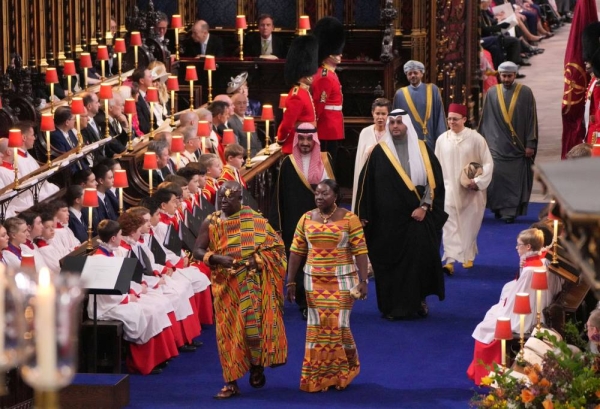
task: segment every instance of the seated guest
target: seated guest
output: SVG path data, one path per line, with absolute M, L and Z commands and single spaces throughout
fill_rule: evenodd
M 248 116 L 260 116 L 262 111 L 261 108 L 261 102 L 251 99 L 248 94 L 248 87 L 247 83 L 248 73 L 244 72 L 234 78 L 228 83 L 228 87 L 226 91 L 228 95 L 232 97 L 236 94 L 241 94 L 245 95 L 248 99 L 247 103 L 246 110 L 243 115 Z
M 20 178 L 39 169 L 39 165 L 36 159 L 27 152 L 32 149 L 36 140 L 36 136 L 33 123 L 29 121 L 21 121 L 14 127 L 21 130 L 23 140 L 23 144 L 18 150 L 17 162 L 18 168 L 18 177 Z M 38 184 L 39 189 L 38 197 L 38 201 L 42 201 L 59 191 L 59 187 L 47 181 L 43 181 Z
M 246 188 L 246 184 L 240 173 L 240 170 L 244 163 L 244 156 L 245 150 L 241 145 L 235 144 L 229 144 L 225 149 L 224 154 L 226 159 L 226 163 L 223 167 L 223 170 L 217 181 L 217 188 L 227 181 L 236 181 L 244 188 Z
M 154 104 L 154 120 L 158 127 L 162 125 L 164 121 L 168 118 L 169 114 L 168 107 L 169 109 L 169 93 L 166 87 L 166 81 L 169 76 L 169 73 L 166 69 L 165 64 L 159 61 L 155 60 L 148 65 L 148 69 L 151 70 L 151 74 L 153 83 L 152 86 L 158 89 L 159 102 Z
M 37 271 L 44 266 L 44 260 L 39 252 L 37 246 L 33 240 L 41 235 L 43 227 L 40 215 L 37 211 L 32 208 L 19 213 L 18 217 L 26 223 L 27 229 L 26 241 L 21 244 L 21 250 L 26 254 L 32 254 L 34 257 L 35 266 Z
M 178 194 L 178 201 L 177 214 L 180 220 L 183 221 L 185 216 L 184 212 L 187 208 L 186 201 L 190 201 L 190 192 L 188 187 L 188 183 L 187 179 L 178 175 L 174 174 L 172 175 L 168 175 L 165 181 L 159 185 L 159 189 L 164 187 L 169 188 L 173 185 L 177 186 L 176 190 Z M 179 195 L 179 190 L 181 190 L 181 195 Z M 190 212 L 194 210 L 191 208 Z
M 217 179 L 222 175 L 223 166 L 219 158 L 214 154 L 202 154 L 199 161 L 206 170 L 206 183 L 202 191 L 202 195 L 215 207 L 216 196 L 218 188 Z
M 156 15 L 156 22 L 152 28 L 152 32 L 151 33 L 157 41 L 167 49 L 172 52 L 174 51 L 174 47 L 170 45 L 170 41 L 165 36 L 167 33 L 168 25 L 168 19 L 166 14 L 162 11 L 158 11 Z
M 97 183 L 96 178 L 93 172 L 90 168 L 86 168 L 76 172 L 72 177 L 72 184 L 81 186 L 84 189 L 88 188 L 89 189 L 97 189 Z
M 51 271 L 57 274 L 61 271 L 59 254 L 60 253 L 53 243 L 53 239 L 55 234 L 54 223 L 54 216 L 49 211 L 44 211 L 40 214 L 42 226 L 41 234 L 34 240 L 37 247 L 37 252 L 42 260 L 42 266 L 46 266 Z
M 192 28 L 190 37 L 182 42 L 181 46 L 182 50 L 181 56 L 188 57 L 195 57 L 208 55 L 212 55 L 216 57 L 224 57 L 224 49 L 222 39 L 209 33 L 209 26 L 207 22 L 203 20 L 198 20 Z
M 545 252 L 542 251 L 545 236 L 541 230 L 535 228 L 522 231 L 518 236 L 516 249 L 520 258 L 521 268 L 518 278 L 505 284 L 502 290 L 499 301 L 489 309 L 481 323 L 479 323 L 472 335 L 475 340 L 474 357 L 467 371 L 468 377 L 474 381 L 476 385 L 480 385 L 482 377 L 486 376 L 490 371 L 485 368 L 501 361 L 500 341 L 494 339 L 494 335 L 497 318 L 502 317 L 510 317 L 512 331 L 517 334 L 520 330 L 520 316 L 513 313 L 516 293 L 528 293 L 533 314 L 525 315 L 525 332 L 529 331 L 535 323 L 536 315 L 536 297 L 535 290 L 531 289 L 531 283 L 535 268 L 541 268 L 546 266 Z M 544 291 L 541 306 L 542 310 L 549 305 L 560 288 L 560 285 L 555 285 L 554 280 L 559 279 L 557 275 L 547 272 L 549 291 Z
M 219 100 L 214 100 L 208 108 L 212 116 L 212 130 L 210 138 L 206 141 L 206 145 L 209 151 L 212 153 L 218 154 L 224 164 L 225 159 L 223 155 L 223 147 L 221 143 L 223 130 L 227 128 L 226 124 L 230 116 L 230 102 Z M 229 98 L 227 96 L 223 96 Z
M 11 268 L 16 269 L 20 268 L 22 256 L 22 251 L 21 246 L 27 241 L 27 224 L 21 219 L 16 217 L 12 217 L 4 220 L 4 226 L 7 232 L 9 239 L 8 245 L 2 252 L 3 258 L 6 265 Z
M 70 108 L 66 106 L 61 106 L 56 109 L 54 116 L 55 127 L 56 129 L 50 133 L 50 140 L 52 147 L 61 153 L 68 152 L 78 147 L 78 141 L 74 131 L 75 125 L 75 117 L 72 113 Z M 89 166 L 86 160 L 82 159 L 77 161 L 71 165 L 71 172 L 74 173 L 82 169 L 88 168 Z
M 153 140 L 148 145 L 147 152 L 155 152 L 157 160 L 158 169 L 152 171 L 153 175 L 153 182 L 154 188 L 164 181 L 166 176 L 173 173 L 169 166 L 170 157 L 169 156 L 169 144 L 163 140 Z M 139 173 L 149 183 L 148 170 L 139 169 Z
M 228 119 L 228 125 L 238 136 L 238 142 L 246 152 L 248 149 L 248 141 L 247 134 L 243 129 L 244 116 L 246 115 L 246 109 L 248 105 L 248 97 L 242 93 L 236 93 L 231 97 L 234 113 Z M 252 132 L 250 140 L 250 152 L 252 158 L 262 149 L 262 144 L 258 137 L 256 132 Z
M 176 164 L 178 170 L 191 162 L 197 162 L 197 158 L 196 153 L 201 147 L 201 142 L 200 138 L 194 131 L 192 127 L 187 127 L 182 129 L 182 131 L 174 131 L 172 135 L 178 135 L 182 136 L 184 144 L 184 151 L 180 155 L 180 162 L 178 165 L 176 162 L 176 154 L 172 153 L 171 158 Z
M 108 107 L 109 121 L 108 119 L 109 129 L 109 135 L 113 138 L 108 145 L 111 148 L 107 149 L 106 157 L 112 158 L 116 154 L 123 153 L 126 149 L 129 138 L 128 131 L 130 126 L 124 112 L 124 100 L 120 93 L 113 90 L 113 98 L 109 100 Z
M 105 219 L 116 220 L 118 219 L 118 201 L 110 189 L 114 184 L 114 176 L 112 171 L 106 165 L 100 164 L 95 166 L 93 170 L 98 184 L 97 188 L 98 200 L 99 205 L 97 209 L 98 213 L 98 222 Z M 117 205 L 115 208 L 115 202 Z
M 201 170 L 199 167 L 191 166 L 186 166 L 178 170 L 177 175 L 184 177 L 188 182 L 188 188 L 190 195 L 189 200 L 185 201 L 187 207 L 192 213 L 195 206 L 202 208 L 202 202 L 200 198 L 202 188 L 206 185 L 205 170 Z
M 75 184 L 68 187 L 64 197 L 69 209 L 69 219 L 68 226 L 78 240 L 82 243 L 88 240 L 88 223 L 89 221 L 88 208 L 83 208 L 82 204 L 83 194 L 83 188 L 79 185 Z
M 279 37 L 273 35 L 274 23 L 272 16 L 268 14 L 261 14 L 258 18 L 258 33 L 249 33 L 244 41 L 244 55 L 252 57 L 265 56 L 272 56 L 276 58 L 285 58 L 287 54 L 287 51 L 283 40 Z
M 6 262 L 3 256 L 3 251 L 7 248 L 9 241 L 9 236 L 8 236 L 6 228 L 1 224 L 0 225 L 0 263 L 6 265 Z
M 72 231 L 68 228 L 69 220 L 69 208 L 64 200 L 58 199 L 48 203 L 48 210 L 54 215 L 55 227 L 55 235 L 54 240 L 56 248 L 61 252 L 61 258 L 71 252 L 82 243 L 77 239 Z
M 82 131 L 81 131 L 85 144 L 91 144 L 99 141 L 105 137 L 105 113 L 100 110 L 100 103 L 97 94 L 90 92 L 83 92 L 82 97 L 84 105 L 87 110 L 88 116 L 87 124 L 89 128 L 84 133 L 82 124 Z
M 156 374 L 162 372 L 161 364 L 178 354 L 168 314 L 161 311 L 154 311 L 140 301 L 142 294 L 125 294 L 121 295 L 97 295 L 97 319 L 102 320 L 118 320 L 124 323 L 124 339 L 130 342 L 130 352 L 127 358 L 127 367 L 130 372 L 144 374 Z M 114 257 L 122 239 L 120 227 L 116 221 L 104 220 L 98 226 L 100 245 L 93 256 L 99 256 Z M 90 297 L 87 309 L 88 315 L 92 318 L 94 313 L 93 302 L 94 297 Z
M 137 84 L 139 91 L 139 95 L 136 101 L 136 106 L 139 129 L 144 135 L 150 133 L 150 105 L 146 100 L 146 92 L 148 88 L 152 86 L 152 78 L 151 71 L 144 67 L 140 67 L 134 71 L 131 78 L 134 84 Z M 157 129 L 157 124 L 154 120 L 154 129 Z
M 13 165 L 14 155 L 11 151 L 8 150 L 8 138 L 0 138 L 0 189 L 13 183 L 15 178 Z M 9 218 L 14 216 L 20 212 L 29 208 L 34 205 L 33 196 L 30 190 L 24 190 L 12 198 L 7 208 L 5 217 Z

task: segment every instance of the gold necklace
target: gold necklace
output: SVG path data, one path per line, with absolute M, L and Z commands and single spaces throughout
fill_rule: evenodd
M 318 211 L 318 212 L 321 218 L 323 219 L 324 223 L 327 223 L 329 219 L 330 219 L 337 209 L 337 204 L 334 203 L 334 207 L 332 211 L 329 215 L 323 215 L 323 214 L 319 208 Z

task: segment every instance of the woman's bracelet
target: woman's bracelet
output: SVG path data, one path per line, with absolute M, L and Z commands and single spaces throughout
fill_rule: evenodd
M 207 251 L 209 252 L 206 252 L 203 258 L 203 262 L 208 266 L 211 266 L 210 261 L 210 259 L 215 253 L 211 251 Z
M 287 288 L 291 287 L 295 287 L 296 285 L 296 283 L 294 282 L 290 282 L 286 284 L 286 285 Z

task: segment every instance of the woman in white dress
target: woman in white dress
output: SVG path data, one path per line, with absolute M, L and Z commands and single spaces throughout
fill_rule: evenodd
M 352 205 L 352 210 L 354 213 L 354 205 L 357 189 L 358 178 L 363 167 L 374 146 L 378 144 L 387 131 L 387 118 L 391 108 L 391 102 L 385 98 L 377 98 L 372 105 L 372 115 L 375 123 L 363 129 L 360 134 L 357 148 L 354 172 L 353 194 Z

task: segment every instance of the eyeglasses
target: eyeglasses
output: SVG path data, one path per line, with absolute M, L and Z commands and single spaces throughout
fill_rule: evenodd
M 451 122 L 459 121 L 460 120 L 465 118 L 463 117 L 457 118 L 455 117 L 448 117 L 447 120 Z

